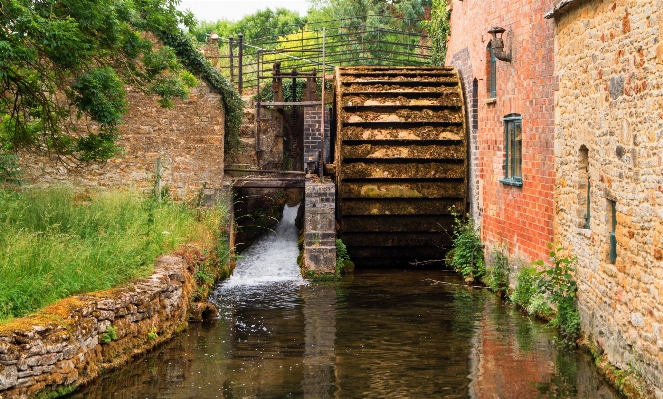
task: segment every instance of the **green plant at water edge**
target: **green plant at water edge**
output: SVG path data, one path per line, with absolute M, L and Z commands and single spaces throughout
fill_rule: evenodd
M 550 317 L 553 313 L 544 295 L 538 288 L 538 282 L 540 278 L 535 267 L 523 267 L 519 272 L 516 278 L 516 285 L 514 290 L 510 297 L 512 302 L 526 311 L 530 315 L 546 318 Z
M 495 292 L 505 295 L 509 287 L 508 282 L 509 267 L 508 254 L 508 249 L 505 245 L 494 247 L 493 253 L 494 257 L 494 264 L 492 268 L 487 269 L 485 281 L 489 288 Z
M 479 233 L 479 228 L 475 227 L 474 223 L 469 214 L 463 220 L 460 215 L 454 211 L 452 214 L 454 218 L 454 222 L 453 235 L 454 235 L 452 247 L 453 254 L 449 259 L 452 266 L 457 271 L 462 274 L 464 278 L 473 280 L 480 279 L 485 275 L 485 269 L 483 255 L 483 251 Z
M 157 330 L 156 327 L 152 327 L 147 334 L 148 340 L 154 340 L 158 338 Z
M 113 340 L 117 340 L 117 329 L 116 327 L 108 326 L 105 332 L 101 334 L 100 338 L 102 342 L 106 343 L 107 344 L 111 342 Z
M 532 267 L 523 267 L 518 273 L 516 277 L 516 283 L 515 288 L 510 298 L 513 303 L 524 309 L 527 309 L 534 297 L 538 293 L 537 284 L 538 278 L 536 268 Z
M 436 65 L 445 65 L 447 46 L 447 39 L 451 32 L 450 23 L 450 12 L 447 8 L 447 0 L 433 0 L 431 8 L 431 17 L 430 21 L 422 21 L 422 24 L 428 32 L 429 41 L 431 46 L 431 64 Z
M 336 239 L 335 243 L 336 249 L 336 270 L 338 274 L 343 270 L 353 270 L 355 266 L 353 262 L 352 262 L 348 253 L 345 245 L 341 239 Z
M 552 264 L 550 268 L 544 268 L 539 274 L 538 288 L 547 294 L 556 309 L 556 313 L 551 323 L 559 329 L 566 342 L 573 343 L 579 335 L 580 331 L 580 318 L 575 304 L 575 300 L 577 289 L 577 284 L 573 276 L 575 269 L 576 257 L 569 258 L 567 255 L 563 256 L 564 248 L 555 248 L 553 244 L 548 244 L 550 251 L 549 253 Z M 540 267 L 545 267 L 543 260 L 539 260 L 532 263 Z
M 65 396 L 74 392 L 79 387 L 76 385 L 69 385 L 63 386 L 58 388 L 54 390 L 43 391 L 35 396 L 35 399 L 54 399 Z

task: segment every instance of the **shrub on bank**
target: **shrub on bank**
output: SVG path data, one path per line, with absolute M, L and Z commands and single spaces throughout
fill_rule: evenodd
M 145 198 L 134 192 L 101 192 L 93 195 L 77 193 L 67 189 L 28 189 L 20 191 L 0 190 L 0 320 L 24 316 L 62 298 L 81 293 L 107 289 L 152 273 L 155 257 L 175 249 L 185 242 L 196 242 L 217 252 L 219 228 L 223 216 L 220 210 L 201 211 L 168 200 L 158 201 L 153 197 Z

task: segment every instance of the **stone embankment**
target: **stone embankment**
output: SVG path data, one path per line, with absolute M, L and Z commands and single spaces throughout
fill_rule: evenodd
M 130 284 L 125 287 L 81 295 L 62 300 L 31 316 L 0 324 L 0 399 L 18 399 L 29 398 L 54 392 L 65 393 L 99 376 L 102 372 L 125 364 L 135 356 L 150 350 L 176 333 L 186 328 L 191 306 L 191 297 L 195 290 L 194 265 L 183 256 L 175 255 L 164 255 L 157 260 L 154 273 L 149 277 Z

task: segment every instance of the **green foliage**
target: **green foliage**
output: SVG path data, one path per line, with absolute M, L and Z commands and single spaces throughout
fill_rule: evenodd
M 250 42 L 262 39 L 266 37 L 274 37 L 275 40 L 278 36 L 286 35 L 298 31 L 300 26 L 306 25 L 306 18 L 300 17 L 298 13 L 284 8 L 277 8 L 274 10 L 267 8 L 246 16 L 238 21 L 229 21 L 224 19 L 214 22 L 200 22 L 194 27 L 190 28 L 189 32 L 195 36 L 198 41 L 203 42 L 207 40 L 207 35 L 215 32 L 222 38 L 226 39 L 232 35 L 236 41 L 238 38 L 238 34 L 242 32 L 245 41 Z
M 479 232 L 479 228 L 474 226 L 474 222 L 468 213 L 463 221 L 460 214 L 453 212 L 454 222 L 454 228 L 453 233 L 454 237 L 452 247 L 453 255 L 449 258 L 452 267 L 467 279 L 481 279 L 485 273 L 485 268 L 483 258 L 483 249 L 480 238 Z
M 576 257 L 568 258 L 568 256 L 563 256 L 564 248 L 555 248 L 552 244 L 548 244 L 550 250 L 549 255 L 553 266 L 544 268 L 539 274 L 538 288 L 546 293 L 556 308 L 556 313 L 552 322 L 558 329 L 567 342 L 572 343 L 576 340 L 580 332 L 580 318 L 575 303 L 575 299 L 577 288 L 577 284 L 573 276 L 575 268 Z M 540 267 L 545 267 L 543 260 L 539 260 L 532 263 Z
M 107 344 L 111 342 L 113 340 L 117 340 L 117 329 L 116 327 L 108 326 L 105 331 L 105 332 L 101 334 L 100 338 L 103 342 Z
M 356 25 L 363 24 L 368 28 L 387 25 L 387 21 L 392 17 L 397 17 L 399 21 L 394 28 L 403 31 L 421 30 L 421 26 L 417 22 L 422 21 L 426 7 L 431 5 L 431 0 L 397 0 L 393 1 L 369 0 L 311 0 L 313 7 L 308 16 L 308 21 L 335 20 L 338 26 Z
M 494 263 L 493 267 L 486 270 L 486 278 L 485 276 L 486 283 L 490 289 L 503 295 L 507 293 L 508 287 L 509 264 L 508 261 L 508 249 L 505 245 L 500 247 L 495 247 L 493 252 L 494 256 Z
M 523 267 L 517 275 L 515 288 L 510 298 L 512 302 L 526 310 L 534 298 L 533 297 L 538 293 L 537 286 L 537 272 L 535 267 Z
M 241 145 L 239 139 L 239 129 L 242 123 L 244 103 L 236 90 L 204 56 L 196 47 L 191 37 L 186 35 L 179 31 L 162 29 L 153 31 L 162 42 L 173 49 L 179 60 L 188 71 L 198 76 L 205 81 L 218 93 L 222 96 L 221 100 L 225 111 L 225 137 L 226 151 L 231 152 L 239 150 Z
M 354 264 L 351 260 L 346 247 L 344 243 L 343 243 L 341 239 L 336 239 L 335 243 L 336 249 L 336 268 L 337 272 L 341 272 L 343 270 L 350 270 L 354 269 Z
M 431 63 L 434 65 L 444 65 L 445 63 L 447 47 L 447 39 L 451 32 L 450 23 L 450 12 L 447 8 L 447 0 L 432 0 L 431 16 L 431 20 L 422 22 L 427 30 L 431 48 Z
M 152 327 L 149 331 L 147 335 L 148 340 L 154 340 L 158 338 L 158 336 L 156 327 Z
M 171 98 L 186 95 L 186 82 L 181 79 L 179 66 L 168 48 L 155 50 L 150 39 L 141 33 L 152 30 L 179 32 L 179 24 L 189 25 L 193 22 L 192 15 L 175 10 L 178 0 L 99 0 L 94 2 L 82 0 L 7 0 L 2 3 L 0 23 L 5 29 L 0 30 L 0 88 L 4 94 L 0 98 L 0 148 L 7 152 L 14 152 L 20 149 L 49 152 L 71 162 L 106 160 L 117 153 L 117 129 L 127 108 L 124 87 L 129 84 L 147 93 L 158 94 L 162 105 L 168 105 Z
M 59 299 L 86 292 L 112 288 L 118 284 L 148 275 L 152 272 L 155 258 L 175 249 L 185 242 L 204 242 L 218 236 L 221 215 L 220 211 L 210 211 L 199 221 L 195 211 L 183 205 L 167 201 L 156 202 L 131 192 L 102 192 L 93 196 L 64 189 L 34 189 L 18 191 L 0 190 L 0 250 L 0 319 L 24 316 Z
M 34 399 L 54 399 L 62 397 L 74 392 L 78 387 L 77 385 L 73 385 L 62 386 L 54 390 L 49 390 L 43 391 L 36 395 Z

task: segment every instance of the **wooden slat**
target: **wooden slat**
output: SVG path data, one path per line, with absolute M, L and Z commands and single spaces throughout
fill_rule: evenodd
M 254 178 L 239 178 L 233 180 L 233 186 L 239 188 L 303 188 L 305 184 L 305 179 L 303 178 Z

